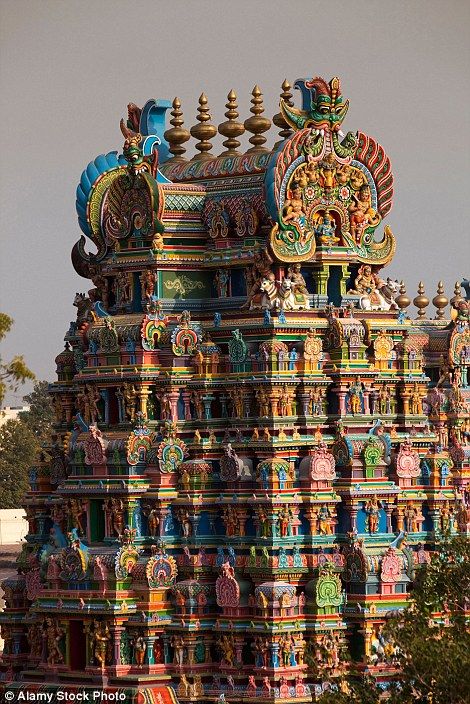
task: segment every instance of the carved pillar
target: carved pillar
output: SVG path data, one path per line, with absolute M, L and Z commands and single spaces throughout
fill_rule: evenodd
M 393 504 L 388 504 L 387 502 L 384 507 L 386 514 L 386 519 L 387 531 L 388 533 L 392 532 L 392 523 L 391 519 L 393 508 Z
M 184 405 L 184 420 L 192 420 L 191 410 L 190 403 L 191 393 L 187 391 L 183 391 L 182 394 L 183 401 Z
M 309 412 L 309 394 L 304 392 L 301 392 L 297 394 L 301 405 L 303 415 L 306 416 L 310 415 Z
M 366 624 L 364 628 L 359 630 L 359 634 L 360 633 L 364 635 L 364 663 L 368 664 L 371 653 L 371 640 L 373 632 L 373 625 Z
M 370 390 L 366 389 L 363 395 L 364 405 L 364 414 L 369 416 L 370 412 L 370 403 L 369 398 Z
M 251 394 L 245 390 L 244 389 L 243 398 L 243 409 L 245 419 L 250 417 L 251 403 Z
M 221 417 L 224 418 L 228 418 L 228 410 L 227 406 L 228 400 L 229 397 L 225 394 L 221 394 L 220 396 L 221 410 Z
M 105 388 L 100 391 L 100 394 L 103 400 L 104 404 L 104 423 L 109 426 L 109 390 Z
M 66 424 L 70 424 L 72 422 L 73 408 L 73 400 L 71 397 L 67 396 L 63 396 L 62 399 L 62 405 L 64 409 L 65 413 Z
M 410 400 L 410 396 L 411 394 L 409 389 L 405 388 L 406 389 L 402 389 L 401 395 L 403 404 L 403 414 L 407 416 L 410 412 L 410 406 L 409 408 Z
M 350 517 L 350 521 L 351 529 L 352 533 L 357 531 L 357 519 L 358 507 L 356 506 L 349 506 L 348 509 Z
M 316 535 L 318 527 L 318 507 L 309 507 L 306 511 L 306 517 L 309 522 L 310 530 L 310 535 Z
M 164 653 L 164 664 L 166 665 L 171 664 L 170 640 L 170 635 L 164 634 L 160 637 L 162 637 Z
M 215 397 L 212 395 L 208 394 L 204 394 L 202 397 L 204 408 L 204 416 L 206 420 L 208 420 L 212 418 L 211 409 L 211 404 Z
M 246 523 L 248 516 L 248 511 L 245 509 L 239 508 L 237 512 L 237 515 L 239 523 L 239 536 L 241 537 L 245 536 L 245 531 Z
M 147 661 L 149 665 L 153 665 L 155 664 L 154 659 L 154 644 L 156 639 L 156 635 L 147 635 L 145 639 L 147 646 L 146 652 L 147 656 Z
M 178 419 L 177 406 L 179 398 L 179 390 L 172 390 L 169 394 L 169 398 L 171 418 L 171 422 L 177 422 Z
M 143 386 L 139 389 L 138 394 L 140 402 L 140 409 L 144 417 L 147 418 L 147 408 L 148 398 L 150 394 L 150 388 L 146 386 Z
M 404 511 L 403 506 L 398 505 L 395 509 L 395 513 L 397 522 L 397 531 L 399 532 L 404 530 Z
M 338 393 L 339 407 L 339 412 L 341 416 L 346 415 L 347 411 L 346 406 L 346 392 L 342 390 L 340 390 L 336 393 Z
M 114 665 L 121 665 L 121 639 L 123 631 L 125 630 L 123 626 L 111 625 L 110 627 L 110 631 L 113 636 Z

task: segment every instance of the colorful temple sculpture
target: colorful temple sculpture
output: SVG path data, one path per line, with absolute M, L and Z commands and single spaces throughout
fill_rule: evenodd
M 297 80 L 302 105 L 296 108 L 288 81 L 283 82 L 280 109 L 272 121 L 281 131 L 272 151 L 264 145 L 271 122 L 265 115 L 261 90 L 253 88 L 251 116 L 241 123 L 234 91 L 228 93 L 226 122 L 213 126 L 206 96 L 201 94 L 195 126 L 185 129 L 180 100 L 129 104 L 123 152 L 102 154 L 88 164 L 81 177 L 76 204 L 82 236 L 71 252 L 74 267 L 93 287 L 73 300 L 78 314 L 56 359 L 58 380 L 50 387 L 56 411 L 55 432 L 30 474 L 31 491 L 24 498 L 30 530 L 18 562 L 18 575 L 3 583 L 7 607 L 0 617 L 5 644 L 1 680 L 11 688 L 40 692 L 102 689 L 129 702 L 312 702 L 329 680 L 346 672 L 367 673 L 385 684 L 395 673 L 395 649 L 381 631 L 390 614 L 404 606 L 416 575 L 444 533 L 470 533 L 470 378 L 469 281 L 457 285 L 449 306 L 440 283 L 431 310 L 422 283 L 414 300 L 419 315 L 411 320 L 405 286 L 381 273 L 395 253 L 395 238 L 385 220 L 392 206 L 393 174 L 384 148 L 366 133 L 340 132 L 348 107 L 337 79 Z M 217 130 L 224 139 L 222 154 L 211 154 Z M 197 155 L 187 158 L 185 145 L 192 135 Z M 240 136 L 249 133 L 249 150 L 240 153 Z

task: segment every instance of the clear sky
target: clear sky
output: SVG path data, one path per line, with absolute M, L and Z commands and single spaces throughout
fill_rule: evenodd
M 83 169 L 96 155 L 123 146 L 118 122 L 131 101 L 141 106 L 148 98 L 181 98 L 187 128 L 195 123 L 197 99 L 202 91 L 207 94 L 215 125 L 224 120 L 226 96 L 232 87 L 238 94 L 241 120 L 248 116 L 250 94 L 255 82 L 263 89 L 267 116 L 275 114 L 282 79 L 338 75 L 351 103 L 344 130 L 361 130 L 378 139 L 390 156 L 395 177 L 394 206 L 387 219 L 397 239 L 397 255 L 385 273 L 404 280 L 413 299 L 420 278 L 432 300 L 439 277 L 443 279 L 450 299 L 455 280 L 470 276 L 469 214 L 470 4 L 467 0 L 283 0 L 0 0 L 0 100 L 1 104 L 0 213 L 0 309 L 16 319 L 1 352 L 4 358 L 21 352 L 39 378 L 54 379 L 54 357 L 63 348 L 62 338 L 75 313 L 72 303 L 75 292 L 88 290 L 87 283 L 73 272 L 69 252 L 80 234 L 75 213 L 75 189 Z M 277 131 L 272 127 L 269 144 L 275 141 Z

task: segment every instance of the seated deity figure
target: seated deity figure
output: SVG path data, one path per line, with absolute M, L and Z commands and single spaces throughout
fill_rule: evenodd
M 367 295 L 369 296 L 380 287 L 381 280 L 379 278 L 372 270 L 372 266 L 366 264 L 359 267 L 358 274 L 354 282 L 354 289 L 351 289 L 348 293 L 363 295 Z
M 315 227 L 314 231 L 322 245 L 332 245 L 339 241 L 339 237 L 335 236 L 335 224 L 334 220 L 331 216 L 327 210 L 323 217 L 319 219 L 319 224 Z
M 300 294 L 308 295 L 308 291 L 305 280 L 301 272 L 301 266 L 298 262 L 288 268 L 287 277 L 290 279 L 293 291 Z
M 309 225 L 304 207 L 302 196 L 302 191 L 299 183 L 295 181 L 289 195 L 288 201 L 286 200 L 283 211 L 283 219 L 284 223 L 291 223 L 298 232 L 300 236 L 299 240 L 302 245 L 306 243 L 310 238 L 312 234 L 308 226 Z

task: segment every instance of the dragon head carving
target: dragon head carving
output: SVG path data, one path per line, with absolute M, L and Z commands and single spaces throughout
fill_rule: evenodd
M 303 129 L 308 127 L 337 133 L 345 117 L 349 107 L 349 101 L 342 98 L 339 78 L 335 77 L 328 83 L 320 77 L 315 77 L 310 80 L 304 79 L 298 79 L 293 86 L 301 91 L 302 97 L 302 109 L 291 107 L 281 98 L 280 105 L 281 112 L 288 124 L 296 130 Z

